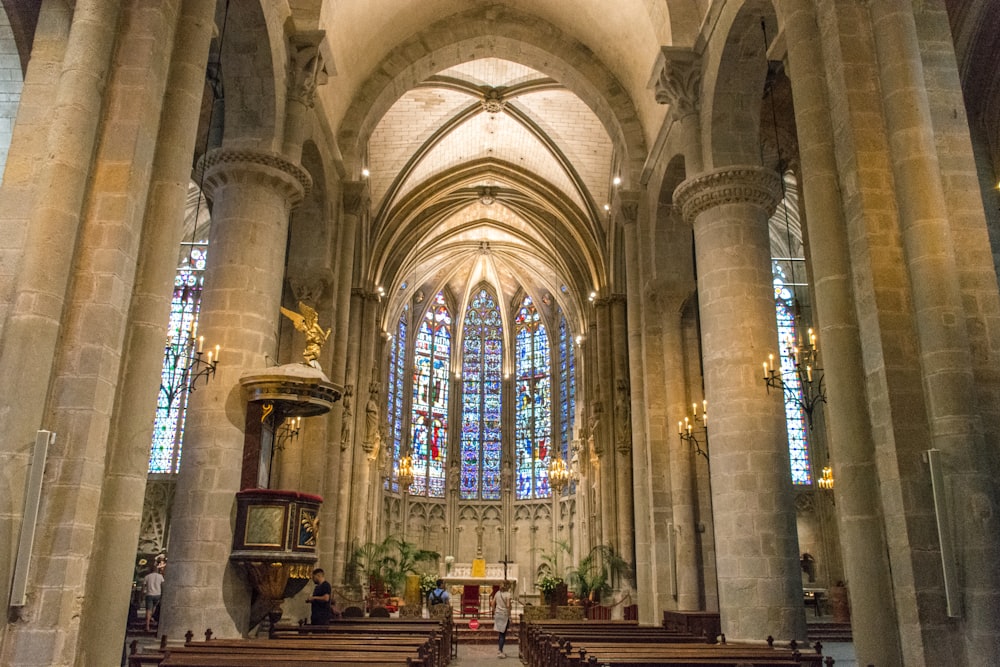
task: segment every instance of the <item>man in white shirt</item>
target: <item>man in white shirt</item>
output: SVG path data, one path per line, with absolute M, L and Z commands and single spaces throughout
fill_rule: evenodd
M 143 579 L 143 591 L 145 595 L 146 621 L 146 632 L 151 631 L 151 623 L 154 610 L 160 602 L 164 577 L 159 571 L 154 569 Z

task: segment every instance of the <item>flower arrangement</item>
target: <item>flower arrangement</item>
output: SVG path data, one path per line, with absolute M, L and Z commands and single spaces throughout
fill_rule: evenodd
M 456 558 L 452 555 L 447 555 L 444 560 L 446 567 L 446 573 L 450 573 L 453 564 Z
M 537 580 L 536 585 L 540 591 L 546 594 L 553 592 L 560 584 L 564 583 L 563 578 L 551 575 L 543 575 Z
M 420 589 L 422 598 L 426 598 L 428 594 L 436 588 L 436 583 L 437 579 L 435 575 L 426 573 L 420 573 Z

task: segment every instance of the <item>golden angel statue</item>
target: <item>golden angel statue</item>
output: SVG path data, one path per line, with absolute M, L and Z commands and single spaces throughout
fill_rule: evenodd
M 281 312 L 292 321 L 296 329 L 304 333 L 306 338 L 306 344 L 303 355 L 307 365 L 318 367 L 317 360 L 321 353 L 322 345 L 329 339 L 332 329 L 325 330 L 319 325 L 317 312 L 311 307 L 300 301 L 299 306 L 299 314 L 281 306 Z

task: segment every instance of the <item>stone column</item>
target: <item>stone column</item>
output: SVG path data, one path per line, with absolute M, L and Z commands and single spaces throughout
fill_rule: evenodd
M 768 636 L 805 640 L 806 634 L 793 499 L 782 401 L 764 391 L 760 362 L 778 343 L 771 272 L 767 220 L 781 194 L 778 174 L 756 166 L 736 166 L 717 169 L 686 180 L 675 191 L 674 200 L 694 227 L 706 394 L 709 404 L 719 406 L 712 418 L 711 476 L 717 540 L 722 630 L 731 639 L 759 640 Z
M 593 431 L 594 451 L 598 458 L 601 529 L 601 544 L 618 548 L 618 539 L 614 440 L 613 379 L 610 300 L 606 297 L 595 300 L 596 319 L 596 343 L 594 353 L 596 359 L 597 375 L 594 384 L 601 408 L 601 414 L 597 419 Z
M 691 446 L 680 439 L 674 429 L 674 424 L 688 413 L 689 396 L 693 402 L 701 397 L 700 373 L 693 377 L 685 371 L 685 349 L 682 322 L 684 303 L 694 290 L 693 269 L 686 247 L 679 243 L 678 251 L 669 263 L 670 269 L 658 268 L 655 289 L 660 292 L 648 300 L 656 299 L 655 330 L 658 337 L 656 348 L 662 366 L 660 370 L 663 410 L 666 424 L 660 424 L 669 454 L 669 487 L 673 537 L 673 554 L 676 579 L 673 594 L 678 610 L 699 610 L 701 605 L 699 560 L 697 550 L 696 515 L 697 501 L 695 483 L 697 472 Z M 661 47 L 659 58 L 661 63 L 655 89 L 655 98 L 658 103 L 670 105 L 670 114 L 675 124 L 670 133 L 676 132 L 688 175 L 700 173 L 703 168 L 700 115 L 701 60 L 694 51 L 681 47 Z M 672 238 L 687 239 L 690 232 L 676 208 L 670 208 L 662 233 L 670 233 Z
M 0 370 L 5 378 L 18 379 L 0 384 L 0 424 L 5 435 L 0 446 L 0 467 L 4 472 L 6 498 L 0 508 L 0 542 L 10 546 L 0 552 L 0 581 L 4 581 L 2 599 L 6 610 L 14 564 L 13 555 L 20 528 L 26 473 L 37 429 L 52 427 L 44 421 L 65 302 L 88 181 L 115 42 L 116 30 L 122 9 L 116 0 L 87 0 L 76 3 L 61 63 L 52 65 L 61 72 L 55 94 L 48 108 L 38 110 L 51 118 L 44 128 L 49 136 L 34 200 L 23 224 L 23 255 L 19 257 L 11 293 L 3 295 L 9 302 L 0 349 Z M 7 167 L 10 171 L 22 156 L 14 153 L 8 156 Z M 7 638 L 0 660 L 10 655 Z M 24 91 L 26 100 L 31 98 L 30 84 Z M 42 17 L 52 18 L 45 9 Z
M 342 401 L 339 409 L 335 406 L 332 419 L 332 432 L 339 445 L 328 449 L 327 463 L 324 486 L 327 495 L 332 502 L 326 502 L 321 509 L 320 560 L 331 564 L 330 580 L 339 583 L 344 581 L 346 562 L 346 520 L 350 494 L 349 473 L 352 461 L 354 429 L 354 413 L 361 408 L 353 379 L 348 372 L 349 344 L 357 339 L 351 337 L 351 308 L 353 303 L 352 292 L 357 230 L 368 206 L 369 198 L 368 184 L 364 181 L 350 181 L 342 184 L 342 218 L 336 281 L 336 323 L 334 335 L 334 357 L 331 378 L 352 388 L 351 411 L 347 411 L 347 404 Z
M 235 637 L 247 631 L 250 593 L 241 573 L 229 563 L 235 495 L 239 488 L 245 424 L 245 401 L 237 381 L 244 370 L 262 366 L 265 353 L 274 356 L 282 288 L 289 213 L 312 182 L 307 172 L 276 154 L 221 148 L 208 153 L 204 161 L 206 192 L 213 202 L 213 218 L 199 329 L 207 341 L 217 341 L 222 350 L 215 379 L 192 395 L 188 409 L 184 456 L 178 480 L 177 500 L 172 521 L 170 586 L 165 587 L 162 632 L 180 638 L 189 628 L 199 634 L 211 626 L 217 637 Z
M 143 226 L 143 236 L 122 353 L 126 361 L 110 427 L 107 464 L 82 613 L 80 654 L 83 664 L 117 664 L 125 638 L 125 623 L 109 623 L 118 617 L 108 611 L 121 609 L 123 621 L 129 605 L 134 564 L 127 556 L 135 550 L 140 530 L 142 504 L 136 500 L 143 497 L 148 471 L 148 445 L 152 437 L 152 415 L 156 400 L 173 283 L 177 268 L 177 248 L 181 240 L 182 225 L 161 223 L 165 220 L 183 220 L 187 200 L 191 155 L 194 149 L 216 0 L 186 0 L 180 11 L 164 102 Z M 117 554 L 114 558 L 102 557 L 108 553 Z
M 847 228 L 840 198 L 840 175 L 834 149 L 834 138 L 824 70 L 816 45 L 821 41 L 813 4 L 785 0 L 789 75 L 794 97 L 805 211 L 805 224 L 810 247 L 821 250 L 809 254 L 828 400 L 825 410 L 830 453 L 836 480 L 834 495 L 845 570 L 851 597 L 853 640 L 859 664 L 898 665 L 902 663 L 887 546 L 883 530 L 875 449 L 865 391 L 859 391 L 866 383 L 852 284 Z
M 360 339 L 361 343 L 357 390 L 364 388 L 357 401 L 355 447 L 360 446 L 361 450 L 355 452 L 351 488 L 349 526 L 349 541 L 356 541 L 359 545 L 374 540 L 368 515 L 370 508 L 370 491 L 372 472 L 372 463 L 378 454 L 384 395 L 376 352 L 381 335 L 378 325 L 379 295 L 373 292 L 364 292 L 363 297 L 363 309 Z M 360 398 L 366 399 L 364 406 Z
M 346 574 L 346 566 L 351 556 L 351 530 L 350 523 L 353 486 L 353 473 L 356 458 L 361 457 L 360 444 L 363 437 L 363 425 L 364 405 L 367 400 L 368 381 L 361 384 L 362 376 L 358 371 L 358 358 L 361 341 L 362 310 L 364 301 L 363 296 L 364 292 L 359 288 L 352 288 L 350 300 L 350 318 L 348 328 L 345 379 L 354 386 L 354 414 L 350 422 L 351 435 L 345 449 L 341 453 L 337 492 L 337 505 L 333 509 L 336 513 L 333 570 L 337 581 L 343 581 Z M 358 416 L 359 412 L 362 416 L 360 422 Z
M 633 478 L 632 469 L 633 421 L 629 368 L 627 356 L 628 334 L 626 319 L 626 301 L 623 295 L 613 299 L 611 306 L 613 343 L 615 351 L 615 383 L 614 387 L 615 429 L 612 446 L 615 453 L 615 471 L 617 538 L 619 556 L 633 565 L 635 560 L 635 531 L 633 509 Z
M 955 493 L 948 508 L 961 580 L 955 608 L 946 608 L 939 589 L 940 564 L 914 562 L 917 589 L 910 594 L 929 599 L 919 604 L 921 613 L 962 618 L 957 624 L 931 623 L 933 630 L 921 627 L 928 663 L 958 660 L 957 651 L 964 650 L 970 664 L 998 651 L 996 619 L 1000 609 L 1000 575 L 996 565 L 1000 555 L 1000 542 L 994 518 L 986 518 L 999 505 L 993 471 L 980 454 L 984 446 L 982 422 L 976 408 L 974 375 L 963 299 L 936 141 L 913 6 L 877 0 L 870 5 L 875 50 L 878 60 L 882 95 L 907 273 L 916 319 L 917 346 L 932 447 L 941 450 L 945 476 Z M 911 542 L 911 551 L 919 548 L 920 537 Z

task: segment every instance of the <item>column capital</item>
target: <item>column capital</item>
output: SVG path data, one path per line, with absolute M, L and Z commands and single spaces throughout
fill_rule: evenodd
M 327 65 L 321 51 L 321 45 L 325 39 L 325 31 L 314 30 L 295 33 L 289 37 L 288 88 L 288 99 L 297 101 L 309 108 L 313 108 L 317 86 L 327 83 L 328 78 Z
M 208 198 L 213 199 L 217 190 L 225 185 L 237 182 L 273 188 L 282 192 L 292 207 L 298 204 L 312 187 L 312 178 L 306 170 L 276 153 L 259 151 L 218 148 L 209 152 L 200 160 L 196 169 L 196 177 L 204 182 L 204 190 Z
M 623 223 L 627 225 L 637 222 L 641 197 L 641 192 L 634 190 L 624 190 L 618 193 L 619 206 Z
M 673 116 L 678 119 L 698 112 L 700 107 L 700 91 L 702 78 L 700 56 L 690 49 L 682 47 L 662 46 L 654 65 L 653 84 L 656 101 L 661 104 L 670 104 Z
M 370 201 L 370 192 L 367 179 L 362 181 L 348 181 L 343 183 L 342 197 L 343 209 L 345 214 L 359 216 Z
M 720 168 L 700 174 L 682 182 L 675 190 L 673 196 L 674 202 L 681 210 L 685 220 L 693 224 L 698 215 L 707 210 L 726 204 L 744 204 L 758 207 L 770 216 L 781 197 L 781 178 L 774 170 L 756 166 L 743 165 Z

